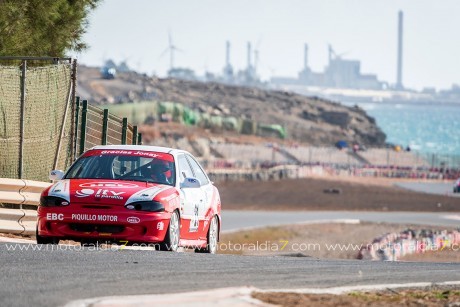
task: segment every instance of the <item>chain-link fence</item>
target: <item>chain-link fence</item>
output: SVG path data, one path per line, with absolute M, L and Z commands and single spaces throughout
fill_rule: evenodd
M 129 124 L 127 118 L 121 118 L 109 113 L 108 109 L 101 109 L 97 107 L 89 105 L 85 99 L 80 103 L 79 97 L 76 98 L 76 127 L 75 136 L 76 134 L 75 151 L 76 155 L 80 155 L 85 151 L 95 146 L 102 145 L 131 144 L 142 144 L 142 138 L 141 134 L 137 132 L 137 126 L 133 126 Z
M 73 143 L 73 113 L 72 102 L 74 98 L 75 86 L 76 61 L 69 59 L 27 57 L 29 58 L 9 57 L 0 57 L 0 177 L 15 178 L 23 178 L 33 180 L 46 180 L 49 170 L 56 168 L 66 169 L 71 162 Z

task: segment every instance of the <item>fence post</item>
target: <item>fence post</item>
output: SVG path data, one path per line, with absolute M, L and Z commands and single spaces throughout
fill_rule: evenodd
M 137 126 L 133 126 L 133 132 L 132 145 L 136 145 L 137 144 L 137 140 L 138 136 L 137 137 L 138 132 L 138 128 Z
M 108 109 L 104 109 L 103 112 L 103 119 L 102 134 L 102 138 L 101 145 L 107 145 L 107 137 L 108 123 L 108 119 L 109 113 Z
M 84 150 L 85 152 L 86 135 L 86 131 L 87 115 L 87 100 L 83 100 L 82 115 L 81 123 L 80 142 L 79 155 L 83 154 Z
M 79 131 L 78 127 L 79 121 L 80 101 L 80 97 L 77 96 L 76 98 L 75 113 L 75 118 L 74 137 L 74 147 L 72 160 L 75 160 L 77 153 L 78 132 Z
M 21 72 L 20 87 L 21 85 L 20 107 L 21 107 L 20 114 L 20 137 L 19 160 L 19 164 L 18 175 L 19 179 L 23 179 L 23 161 L 24 139 L 24 132 L 25 126 L 24 128 L 25 120 L 24 122 L 25 110 L 26 88 L 26 79 L 27 65 L 27 61 L 23 59 L 22 63 Z
M 77 59 L 73 59 L 71 62 L 72 70 L 72 74 L 71 78 L 72 80 L 73 88 L 71 96 L 72 104 L 72 113 L 71 115 L 73 119 L 78 119 L 78 115 L 74 114 L 78 111 L 74 108 L 76 105 L 76 98 L 77 76 Z M 78 130 L 77 123 L 72 120 L 71 123 L 71 131 L 75 131 L 75 133 L 71 139 L 72 144 L 70 162 L 71 163 L 75 160 L 76 152 L 76 148 L 77 136 Z
M 138 133 L 138 137 L 137 142 L 138 145 L 142 145 L 142 133 Z
M 129 120 L 125 117 L 124 116 L 122 123 L 122 134 L 121 143 L 122 145 L 126 145 L 127 137 L 128 121 Z
M 59 157 L 61 152 L 61 146 L 63 137 L 64 137 L 67 118 L 69 111 L 69 107 L 72 107 L 72 111 L 73 109 L 72 105 L 71 103 L 73 90 L 73 86 L 74 84 L 72 80 L 70 83 L 69 90 L 66 103 L 65 106 L 63 118 L 61 124 L 61 128 L 58 141 L 55 157 L 53 169 L 57 169 L 59 161 Z M 72 131 L 72 126 L 71 129 Z

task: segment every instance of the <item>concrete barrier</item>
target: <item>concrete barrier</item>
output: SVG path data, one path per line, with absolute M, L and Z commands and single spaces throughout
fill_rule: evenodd
M 50 183 L 18 179 L 0 178 L 0 203 L 19 205 L 20 209 L 12 209 L 0 208 L 0 232 L 16 234 L 22 234 L 31 235 L 35 234 L 37 214 L 35 210 L 24 210 L 21 205 L 38 206 L 41 192 L 52 184 Z

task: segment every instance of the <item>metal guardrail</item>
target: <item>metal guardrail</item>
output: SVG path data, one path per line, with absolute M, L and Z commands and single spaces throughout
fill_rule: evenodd
M 19 209 L 14 209 L 0 208 L 0 232 L 7 232 L 5 233 L 32 235 L 35 234 L 37 215 L 36 210 L 27 210 L 23 209 L 23 205 L 34 206 L 38 206 L 41 192 L 52 184 L 49 183 L 27 180 L 16 179 L 0 178 L 0 203 L 18 205 Z

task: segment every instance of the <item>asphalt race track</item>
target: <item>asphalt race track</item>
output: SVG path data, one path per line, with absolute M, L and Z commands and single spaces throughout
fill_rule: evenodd
M 454 182 L 441 182 L 435 183 L 429 182 L 431 183 L 419 182 L 400 182 L 395 184 L 395 186 L 414 191 L 419 192 L 431 194 L 444 195 L 448 195 L 452 197 L 460 197 L 460 193 L 453 193 Z
M 379 222 L 399 224 L 409 224 L 439 226 L 460 227 L 460 214 L 451 212 L 375 212 L 353 211 L 256 211 L 223 211 L 222 216 L 222 231 L 233 231 L 246 228 L 272 226 L 296 223 L 305 223 L 323 221 L 333 221 L 351 219 L 357 219 L 361 221 L 372 222 Z
M 439 282 L 460 280 L 459 264 L 383 262 L 318 260 L 305 257 L 262 257 L 159 252 L 153 251 L 134 251 L 130 250 L 114 251 L 107 250 L 99 251 L 76 248 L 80 250 L 50 250 L 45 250 L 45 245 L 30 245 L 44 250 L 26 250 L 7 251 L 7 243 L 1 243 L 0 248 L 1 269 L 0 276 L 0 306 L 53 306 L 62 305 L 72 300 L 95 297 L 117 295 L 166 293 L 218 288 L 222 287 L 251 285 L 261 288 L 290 288 L 323 287 L 416 282 Z
M 74 300 L 113 295 L 150 294 L 181 292 L 239 286 L 254 286 L 260 288 L 314 288 L 399 283 L 460 281 L 460 268 L 458 264 L 386 262 L 373 262 L 354 260 L 319 260 L 307 257 L 210 255 L 189 253 L 174 253 L 143 250 L 99 250 L 61 245 L 57 251 L 57 246 L 8 243 L 0 243 L 0 306 L 59 306 Z M 350 212 L 328 211 L 295 212 L 225 211 L 223 215 L 223 231 L 230 231 L 244 228 L 269 226 L 285 224 L 353 219 L 366 221 L 431 225 L 459 226 L 460 215 L 450 213 L 378 212 Z

